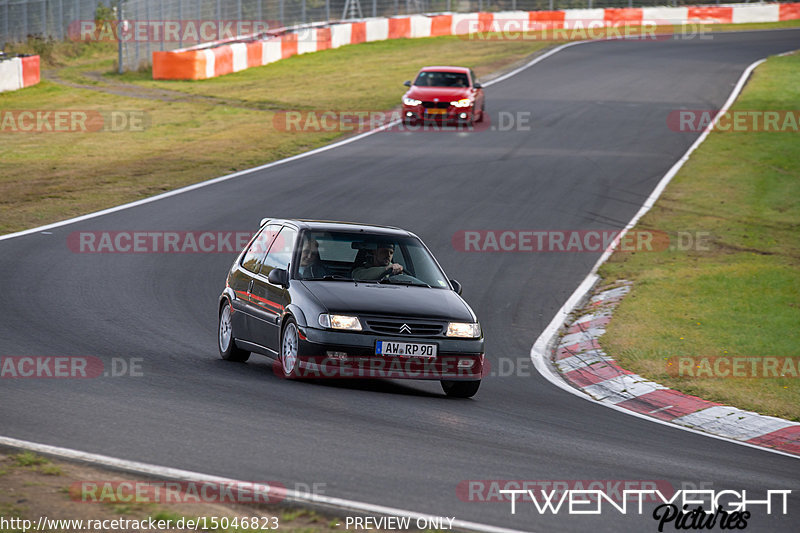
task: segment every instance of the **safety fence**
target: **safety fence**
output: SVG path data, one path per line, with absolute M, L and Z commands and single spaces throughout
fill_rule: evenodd
M 107 28 L 103 40 L 122 40 L 123 64 L 129 70 L 150 64 L 152 52 L 178 49 L 204 42 L 217 41 L 231 33 L 242 35 L 264 29 L 273 30 L 316 22 L 331 22 L 379 17 L 392 17 L 426 13 L 456 13 L 621 8 L 690 5 L 697 2 L 681 0 L 636 1 L 632 0 L 0 0 L 0 44 L 22 42 L 30 38 L 63 40 L 85 38 L 91 25 Z M 724 5 L 747 4 L 751 2 L 725 2 Z

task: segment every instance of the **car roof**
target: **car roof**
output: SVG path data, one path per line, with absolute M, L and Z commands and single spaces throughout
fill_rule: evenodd
M 317 231 L 363 231 L 372 234 L 399 236 L 405 236 L 414 235 L 410 232 L 397 227 L 338 221 L 299 219 L 276 219 L 266 218 L 262 220 L 261 227 L 266 223 L 273 223 L 278 224 L 289 223 L 301 230 L 305 229 Z
M 420 72 L 434 71 L 447 72 L 451 72 L 468 73 L 470 69 L 466 67 L 450 66 L 428 66 L 421 69 L 420 68 Z

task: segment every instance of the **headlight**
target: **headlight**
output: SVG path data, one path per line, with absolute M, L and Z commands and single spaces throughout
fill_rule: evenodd
M 447 329 L 446 336 L 450 337 L 471 338 L 475 338 L 480 337 L 481 333 L 480 323 L 462 323 L 450 322 Z
M 354 316 L 341 315 L 321 314 L 318 321 L 321 326 L 327 328 L 355 331 L 361 331 L 362 327 L 358 318 Z
M 464 98 L 457 101 L 452 101 L 451 100 L 450 105 L 456 107 L 468 107 L 472 105 L 472 100 L 468 98 Z
M 413 98 L 404 97 L 403 99 L 403 103 L 408 106 L 417 106 L 421 104 L 421 100 L 411 99 Z

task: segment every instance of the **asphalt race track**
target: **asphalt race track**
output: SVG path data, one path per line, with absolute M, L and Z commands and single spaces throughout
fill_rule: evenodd
M 787 516 L 755 510 L 746 531 L 800 531 L 800 460 L 669 428 L 597 406 L 556 388 L 538 375 L 529 360 L 531 345 L 598 258 L 600 253 L 462 253 L 450 241 L 458 230 L 520 230 L 619 229 L 628 222 L 668 169 L 698 136 L 669 130 L 665 116 L 675 109 L 719 109 L 746 67 L 759 58 L 800 48 L 800 29 L 713 35 L 712 39 L 651 42 L 599 42 L 571 47 L 487 89 L 488 108 L 496 125 L 501 113 L 531 112 L 531 130 L 456 132 L 382 132 L 332 150 L 126 210 L 58 228 L 0 242 L 0 292 L 4 297 L 0 355 L 92 355 L 109 363 L 112 358 L 140 358 L 143 376 L 89 379 L 3 379 L 0 383 L 0 435 L 242 480 L 323 485 L 325 495 L 530 531 L 657 531 L 651 507 L 642 516 L 606 509 L 601 516 L 540 515 L 527 503 L 511 515 L 509 503 L 466 502 L 455 491 L 462 480 L 665 480 L 677 488 L 746 489 L 754 498 L 774 489 L 794 489 Z M 401 226 L 417 233 L 437 256 L 447 273 L 464 284 L 464 295 L 480 317 L 487 340 L 487 356 L 496 369 L 515 367 L 512 375 L 488 377 L 473 400 L 446 400 L 437 381 L 291 382 L 276 378 L 267 359 L 254 356 L 246 365 L 221 361 L 216 348 L 216 302 L 234 254 L 80 254 L 66 247 L 69 233 L 83 231 L 253 231 L 263 216 L 344 220 Z

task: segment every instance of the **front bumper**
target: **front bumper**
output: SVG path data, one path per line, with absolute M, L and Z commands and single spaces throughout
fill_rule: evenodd
M 481 379 L 485 373 L 484 339 L 460 339 L 436 337 L 406 337 L 333 331 L 302 327 L 298 353 L 300 376 L 310 378 L 377 378 L 468 381 Z M 376 344 L 377 340 L 397 342 L 411 342 L 437 345 L 437 357 L 376 356 Z
M 402 115 L 405 122 L 431 122 L 455 124 L 473 121 L 473 106 L 467 107 L 459 107 L 450 106 L 446 108 L 445 113 L 437 114 L 432 114 L 426 113 L 426 109 L 422 105 L 416 106 L 408 106 L 404 105 Z

